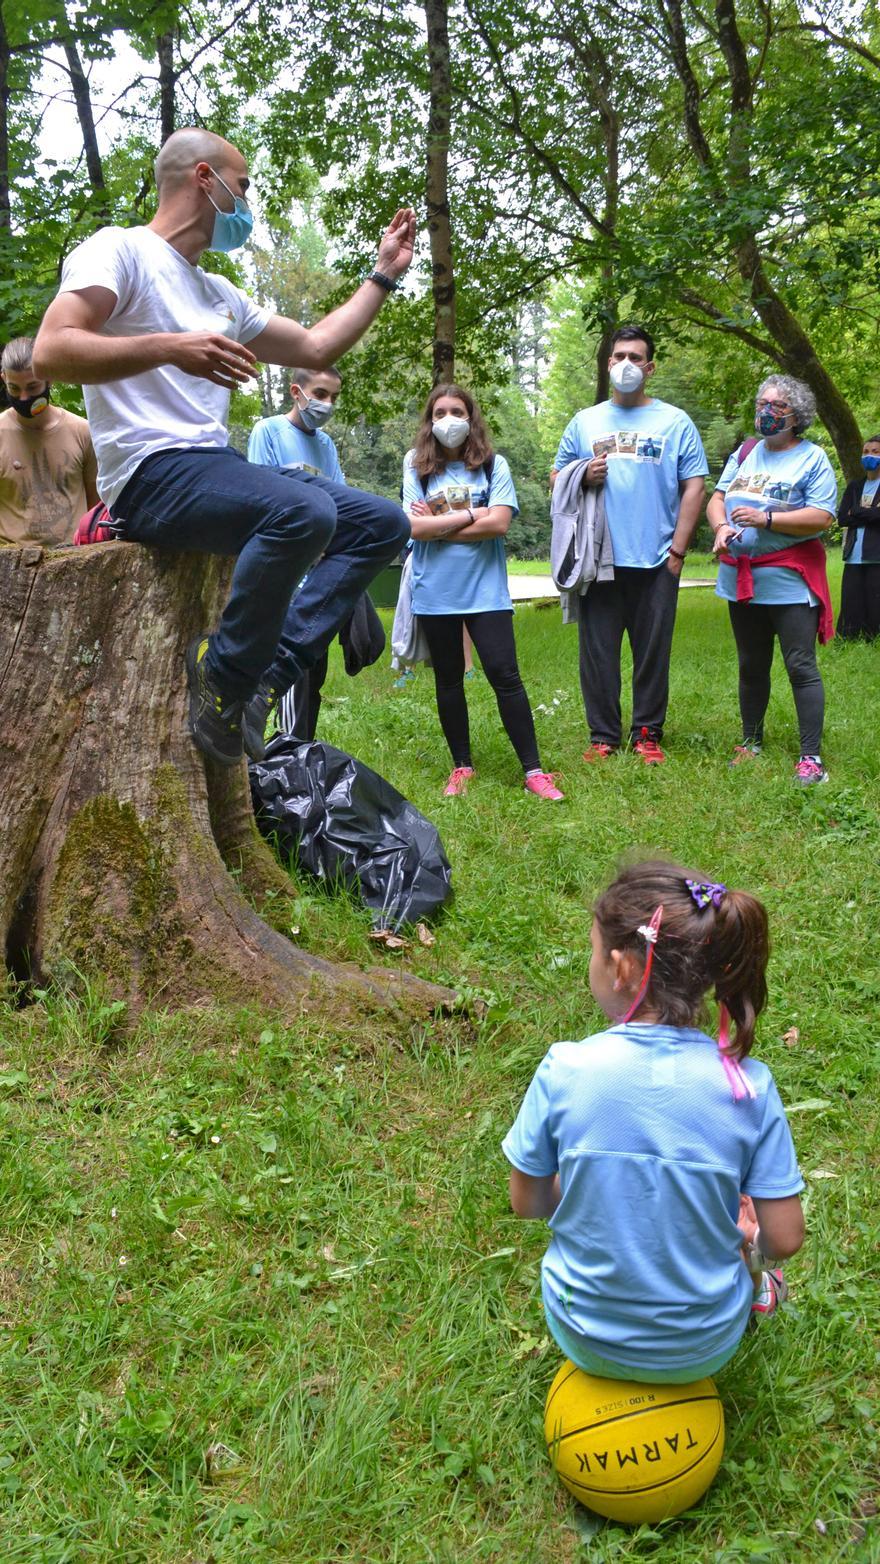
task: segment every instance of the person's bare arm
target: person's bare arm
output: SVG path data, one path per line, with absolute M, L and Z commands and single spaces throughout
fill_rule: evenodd
M 799 538 L 819 535 L 829 527 L 835 519 L 832 513 L 817 507 L 804 507 L 792 511 L 775 510 L 772 504 L 768 507 L 772 513 L 772 532 Z M 730 519 L 736 526 L 766 528 L 766 511 L 745 505 L 733 507 Z
M 273 316 L 262 332 L 252 339 L 250 346 L 261 361 L 284 366 L 312 369 L 327 368 L 346 353 L 365 333 L 376 317 L 388 293 L 379 283 L 365 281 L 347 301 L 309 329 L 283 316 Z M 407 269 L 412 259 L 415 240 L 415 213 L 408 208 L 398 211 L 380 243 L 375 269 L 395 282 Z
M 412 537 L 417 540 L 432 541 L 478 542 L 490 537 L 503 536 L 509 529 L 513 513 L 511 507 L 500 505 L 457 510 L 435 515 L 421 502 L 416 502 L 409 511 Z
M 86 496 L 87 508 L 90 509 L 99 502 L 100 497 L 97 490 L 97 460 L 91 440 L 89 438 L 84 456 L 83 471 L 83 483 Z
M 536 1219 L 547 1218 L 553 1214 L 561 1198 L 559 1174 L 543 1177 L 536 1177 L 528 1175 L 515 1168 L 511 1168 L 509 1190 L 511 1207 L 516 1215 L 525 1219 Z
M 116 303 L 116 294 L 102 286 L 60 293 L 49 305 L 37 334 L 33 354 L 34 371 L 42 378 L 91 385 L 128 377 L 165 365 L 172 365 L 189 374 L 229 388 L 247 381 L 255 375 L 255 356 L 249 348 L 215 332 L 153 333 L 130 337 L 110 337 L 101 333 Z
M 784 1260 L 795 1254 L 803 1245 L 805 1234 L 805 1226 L 800 1196 L 794 1195 L 780 1199 L 761 1199 L 753 1196 L 753 1204 L 759 1227 L 754 1245 L 767 1259 Z
M 679 575 L 684 561 L 676 557 L 676 553 L 682 555 L 686 552 L 697 525 L 705 497 L 705 483 L 702 475 L 683 480 L 680 485 L 679 494 L 679 508 L 670 548 L 676 552 L 669 555 L 667 566 L 674 574 Z

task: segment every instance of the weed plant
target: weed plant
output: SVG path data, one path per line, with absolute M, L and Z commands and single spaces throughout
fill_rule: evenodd
M 391 1013 L 366 1027 L 361 1015 L 151 1014 L 130 1028 L 99 983 L 4 1010 L 0 1073 L 2 1267 L 0 1271 L 0 1559 L 38 1564 L 227 1564 L 276 1560 L 370 1564 L 558 1564 L 638 1558 L 656 1564 L 742 1564 L 756 1560 L 877 1560 L 877 1080 L 880 647 L 832 645 L 821 654 L 828 695 L 827 786 L 801 791 L 791 781 L 798 748 L 788 681 L 777 663 L 763 759 L 735 772 L 726 766 L 737 733 L 735 656 L 724 607 L 707 591 L 683 593 L 674 652 L 667 766 L 646 768 L 629 754 L 586 768 L 575 634 L 553 609 L 518 609 L 515 627 L 546 766 L 560 772 L 567 802 L 557 807 L 527 796 L 484 678 L 468 684 L 477 778 L 465 799 L 440 797 L 449 764 L 437 725 L 429 672 L 395 691 L 387 662 L 350 681 L 334 652 L 321 735 L 376 767 L 438 822 L 454 869 L 455 900 L 435 925 L 436 945 L 377 953 L 362 909 L 301 882 L 289 912 L 298 940 L 330 958 L 409 967 L 463 991 L 471 1013 L 413 1026 Z M 601 1025 L 587 988 L 589 905 L 623 852 L 670 853 L 767 901 L 774 939 L 769 1003 L 755 1051 L 771 1065 L 788 1108 L 806 1181 L 807 1245 L 788 1269 L 793 1301 L 749 1339 L 718 1378 L 728 1421 L 720 1476 L 699 1507 L 681 1519 L 633 1531 L 592 1521 L 559 1487 L 542 1449 L 542 1403 L 560 1356 L 544 1331 L 537 1272 L 547 1230 L 511 1217 L 499 1144 L 545 1047 Z

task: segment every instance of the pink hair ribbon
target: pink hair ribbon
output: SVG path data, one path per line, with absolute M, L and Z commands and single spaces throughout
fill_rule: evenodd
M 756 1098 L 755 1088 L 739 1062 L 730 1052 L 730 1015 L 725 1003 L 720 1003 L 719 1008 L 719 1054 L 735 1101 L 739 1101 L 746 1097 Z
M 645 939 L 647 946 L 647 954 L 642 978 L 634 1000 L 619 1024 L 625 1024 L 630 1021 L 644 1000 L 649 985 L 655 947 L 663 914 L 663 907 L 661 903 L 655 910 L 648 925 L 639 925 L 637 932 Z

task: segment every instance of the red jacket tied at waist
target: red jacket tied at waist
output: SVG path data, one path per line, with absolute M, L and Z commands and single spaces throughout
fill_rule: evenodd
M 819 538 L 814 538 L 771 553 L 757 556 L 742 555 L 735 557 L 725 552 L 720 557 L 722 562 L 736 568 L 736 602 L 748 602 L 754 598 L 753 568 L 778 565 L 791 569 L 801 576 L 810 590 L 819 600 L 820 607 L 818 633 L 819 644 L 826 644 L 834 635 L 833 613 L 827 578 L 825 547 Z

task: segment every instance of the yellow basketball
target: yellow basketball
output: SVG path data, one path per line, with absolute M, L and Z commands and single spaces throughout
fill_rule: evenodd
M 724 1410 L 711 1377 L 688 1384 L 652 1385 L 589 1376 L 566 1360 L 554 1378 L 545 1405 L 545 1432 L 550 1458 L 563 1484 L 584 1505 L 606 1517 L 626 1523 L 654 1522 L 674 1516 L 696 1504 L 718 1472 L 724 1445 Z

